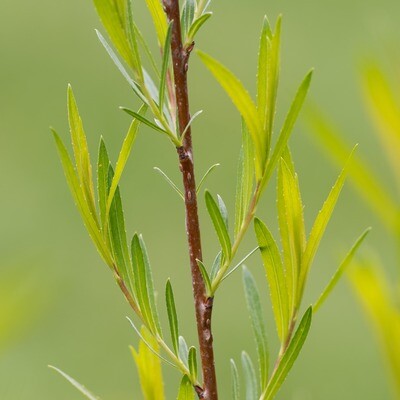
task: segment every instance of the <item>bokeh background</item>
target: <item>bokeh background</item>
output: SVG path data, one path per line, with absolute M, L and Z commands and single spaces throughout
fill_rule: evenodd
M 66 100 L 67 82 L 72 84 L 79 104 L 94 159 L 100 134 L 104 136 L 114 161 L 130 120 L 117 108 L 121 105 L 136 107 L 137 103 L 128 87 L 98 42 L 94 30 L 100 23 L 90 0 L 53 1 L 49 0 L 28 1 L 0 0 L 0 400 L 80 399 L 79 393 L 46 366 L 53 363 L 80 381 L 104 399 L 120 400 L 141 398 L 136 371 L 127 345 L 137 343 L 137 338 L 124 317 L 130 313 L 109 272 L 102 263 L 87 235 L 71 199 L 48 127 L 52 124 L 67 141 Z M 381 173 L 382 180 L 390 186 L 386 162 L 379 148 L 364 107 L 359 81 L 359 63 L 366 57 L 378 58 L 384 64 L 396 65 L 398 58 L 400 3 L 396 0 L 343 0 L 263 1 L 213 0 L 214 17 L 198 37 L 198 46 L 231 67 L 254 94 L 258 37 L 263 15 L 267 13 L 272 21 L 280 13 L 284 14 L 282 80 L 279 96 L 278 124 L 282 120 L 297 85 L 312 65 L 316 70 L 309 103 L 316 103 L 337 123 L 350 142 L 359 142 L 361 151 Z M 347 282 L 343 281 L 316 317 L 307 344 L 278 398 L 300 400 L 390 399 L 390 388 L 373 335 Z M 143 232 L 149 250 L 157 287 L 162 301 L 165 280 L 170 276 L 175 288 L 182 331 L 191 344 L 196 342 L 185 241 L 182 203 L 153 169 L 157 165 L 179 182 L 175 151 L 164 138 L 143 128 L 121 182 L 129 236 L 135 231 Z M 222 163 L 205 184 L 209 189 L 222 195 L 233 215 L 236 163 L 240 142 L 240 118 L 229 100 L 194 55 L 189 69 L 192 110 L 204 109 L 204 114 L 194 125 L 197 171 L 201 175 L 212 163 Z M 365 246 L 379 251 L 391 277 L 395 275 L 395 250 L 385 231 L 359 199 L 351 187 L 347 185 L 315 262 L 305 304 L 316 298 L 346 250 L 365 227 L 372 225 L 374 229 Z M 246 349 L 254 356 L 254 345 L 245 306 L 240 273 L 235 273 L 221 289 L 216 300 L 214 327 L 217 363 L 222 400 L 230 398 L 229 357 L 239 360 L 241 350 Z M 297 127 L 291 146 L 300 177 L 308 229 L 338 173 L 314 143 L 303 120 Z M 254 255 L 248 263 L 264 293 L 265 313 L 269 322 L 272 353 L 276 350 L 276 340 L 263 270 L 259 257 Z M 217 249 L 216 238 L 201 202 L 201 215 L 206 262 L 210 263 Z M 276 232 L 274 181 L 273 181 L 258 210 Z M 135 0 L 136 20 L 145 35 L 154 39 L 152 26 L 143 0 Z M 165 367 L 168 399 L 175 398 L 178 382 L 177 373 Z M 242 252 L 254 247 L 254 238 L 250 231 Z M 165 322 L 165 308 L 161 300 L 160 307 Z

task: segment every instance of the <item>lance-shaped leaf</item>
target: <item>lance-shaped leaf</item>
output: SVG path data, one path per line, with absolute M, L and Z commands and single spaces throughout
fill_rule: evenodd
M 182 11 L 181 21 L 182 31 L 183 36 L 186 37 L 187 34 L 189 29 L 192 24 L 194 17 L 196 5 L 196 1 L 194 0 L 185 0 L 184 3 Z
M 125 0 L 94 0 L 94 3 L 100 18 L 109 36 L 115 47 L 128 65 L 133 68 L 135 68 L 135 62 L 132 50 L 127 33 L 128 11 L 128 2 Z
M 100 254 L 108 266 L 112 268 L 113 264 L 113 260 L 110 252 L 103 238 L 100 230 L 92 214 L 84 196 L 75 170 L 70 158 L 68 152 L 60 138 L 56 132 L 52 130 L 55 141 L 66 179 L 75 202 L 88 232 Z
M 161 48 L 165 42 L 167 31 L 167 22 L 165 14 L 162 8 L 161 0 L 146 0 L 147 7 L 148 7 L 157 33 L 158 43 Z
M 121 277 L 127 286 L 131 288 L 131 292 L 134 293 L 134 278 L 131 267 L 131 261 L 129 255 L 129 250 L 126 235 L 125 223 L 119 187 L 117 187 L 109 211 L 109 219 L 108 223 L 112 250 L 117 269 Z M 109 164 L 108 175 L 108 193 L 109 193 L 114 175 L 113 168 Z
M 257 177 L 260 178 L 266 161 L 266 155 L 262 140 L 262 127 L 255 104 L 241 82 L 225 67 L 217 61 L 205 53 L 198 51 L 198 54 L 203 62 L 227 93 L 245 121 L 251 135 L 254 145 L 256 157 L 256 165 Z
M 148 347 L 150 346 L 157 353 L 160 351 L 158 343 L 152 334 L 143 326 L 141 330 L 141 336 L 142 338 L 139 343 L 138 352 L 131 346 L 131 351 L 137 367 L 144 400 L 165 400 L 163 379 L 161 365 L 161 359 Z
M 262 400 L 272 400 L 275 396 L 290 371 L 302 348 L 307 337 L 311 325 L 312 315 L 312 307 L 309 307 L 305 313 L 288 347 L 282 357 L 273 375 L 270 379 L 267 387 L 261 397 Z
M 169 67 L 171 39 L 172 26 L 173 22 L 171 22 L 168 27 L 166 38 L 163 50 L 163 57 L 161 73 L 160 79 L 159 94 L 159 108 L 160 112 L 163 112 L 166 86 L 167 73 Z
M 381 218 L 388 228 L 396 233 L 398 232 L 399 208 L 387 189 L 381 184 L 380 180 L 367 164 L 367 162 L 355 156 L 349 168 L 349 177 L 356 187 L 367 203 L 377 214 Z M 343 139 L 337 128 L 332 125 L 322 114 L 314 110 L 308 120 L 310 127 L 309 131 L 317 137 L 329 155 L 338 165 L 342 165 L 347 160 L 351 147 Z
M 224 222 L 227 229 L 229 228 L 229 221 L 227 208 L 221 196 L 217 194 L 218 206 L 219 209 Z
M 355 254 L 358 249 L 361 245 L 368 234 L 372 228 L 367 228 L 362 234 L 356 241 L 338 268 L 328 284 L 325 288 L 317 301 L 313 307 L 314 313 L 317 311 L 324 302 L 335 287 L 339 280 L 342 276 L 352 261 Z
M 217 234 L 219 240 L 221 245 L 222 251 L 226 260 L 230 260 L 231 256 L 231 243 L 229 235 L 224 219 L 218 206 L 216 202 L 210 193 L 207 190 L 205 193 L 205 199 L 207 208 Z
M 108 193 L 108 174 L 110 163 L 108 154 L 104 140 L 101 137 L 98 154 L 97 171 L 97 179 L 98 199 L 100 214 L 101 223 L 101 227 L 105 226 L 106 217 L 106 213 Z M 103 236 L 109 236 L 107 235 L 103 232 Z
M 188 355 L 188 363 L 189 369 L 191 376 L 192 381 L 196 382 L 197 380 L 198 369 L 197 368 L 197 357 L 196 348 L 192 346 L 193 347 L 190 347 Z
M 83 125 L 72 89 L 72 88 L 69 84 L 67 97 L 68 109 L 68 117 L 71 137 L 75 159 L 76 164 L 76 168 L 83 193 L 91 213 L 96 223 L 98 224 L 95 203 L 94 190 L 92 176 L 92 170 L 88 148 L 86 137 L 84 130 Z
M 263 316 L 259 294 L 255 281 L 249 270 L 245 267 L 243 267 L 243 280 L 246 300 L 252 326 L 257 347 L 261 387 L 265 388 L 268 381 L 268 372 L 269 362 L 268 343 L 266 333 L 265 321 Z
M 235 228 L 234 233 L 236 238 L 239 233 L 245 219 L 250 204 L 253 187 L 254 177 L 253 158 L 254 160 L 253 149 L 250 137 L 247 131 L 247 127 L 242 119 L 242 145 L 239 158 L 237 178 L 235 213 Z
M 246 391 L 246 397 L 245 395 L 246 400 L 253 400 L 259 398 L 259 393 L 256 374 L 253 364 L 248 354 L 243 351 L 241 357 L 243 372 L 244 372 Z
M 285 120 L 272 154 L 268 161 L 266 169 L 264 173 L 261 186 L 264 187 L 268 182 L 288 144 L 289 139 L 293 131 L 296 122 L 303 105 L 310 86 L 313 70 L 311 70 L 306 76 L 298 89 Z
M 178 320 L 176 311 L 176 307 L 174 297 L 172 286 L 168 278 L 166 286 L 166 301 L 167 311 L 169 323 L 171 338 L 175 354 L 178 355 L 179 353 L 179 333 Z
M 143 317 L 146 322 L 148 327 L 153 334 L 157 333 L 161 334 L 158 320 L 158 316 L 155 307 L 155 295 L 152 283 L 150 266 L 147 257 L 147 253 L 143 245 L 143 241 L 136 233 L 133 237 L 131 245 L 133 273 L 135 292 Z
M 188 368 L 188 360 L 189 352 L 187 344 L 183 336 L 179 336 L 179 356 L 180 358 L 184 363 Z
M 303 293 L 306 280 L 313 260 L 329 221 L 331 217 L 337 202 L 347 176 L 351 162 L 351 159 L 356 147 L 355 147 L 350 155 L 346 164 L 339 176 L 317 216 L 311 231 L 309 237 L 302 259 L 298 290 L 298 301 L 300 301 Z
M 289 322 L 289 299 L 291 294 L 287 289 L 285 278 L 285 273 L 279 250 L 275 241 L 272 235 L 264 223 L 260 219 L 255 219 L 254 223 L 255 227 L 255 231 L 268 281 L 270 291 L 271 301 L 278 333 L 281 343 L 286 339 Z
M 61 370 L 53 366 L 49 366 L 49 368 L 53 369 L 63 377 L 73 386 L 80 392 L 88 399 L 91 400 L 100 400 L 98 397 L 93 394 L 81 384 Z
M 281 236 L 286 270 L 287 286 L 290 292 L 289 296 L 290 300 L 289 306 L 291 311 L 295 306 L 294 301 L 296 297 L 297 284 L 300 271 L 300 267 L 306 242 L 303 212 L 303 208 L 298 181 L 297 175 L 293 175 L 292 172 L 283 159 L 281 159 L 278 174 L 278 197 L 277 201 L 278 207 L 279 225 Z
M 194 392 L 191 381 L 190 381 L 189 377 L 185 375 L 182 379 L 180 385 L 177 400 L 193 400 L 194 398 Z
M 200 18 L 195 19 L 190 27 L 188 32 L 187 35 L 187 39 L 185 43 L 186 46 L 190 44 L 193 40 L 195 37 L 197 33 L 207 20 L 212 16 L 212 12 L 207 12 L 203 14 L 199 17 Z
M 123 76 L 127 81 L 135 93 L 143 102 L 147 104 L 149 102 L 143 94 L 140 88 L 138 83 L 133 80 L 111 47 L 106 40 L 99 31 L 96 30 L 96 33 L 101 43 L 118 69 Z
M 232 387 L 231 392 L 232 390 L 232 399 L 235 400 L 239 400 L 240 396 L 240 392 L 239 377 L 238 370 L 236 364 L 232 358 L 230 361 L 231 371 Z
M 131 152 L 132 147 L 136 138 L 140 123 L 140 121 L 134 118 L 131 123 L 127 134 L 124 140 L 122 147 L 120 151 L 110 189 L 108 194 L 106 210 L 106 216 L 107 218 L 114 196 L 115 192 L 117 188 L 127 161 Z M 143 105 L 137 114 L 144 115 L 147 109 L 147 105 Z
M 206 288 L 207 294 L 209 296 L 211 296 L 212 292 L 212 287 L 211 280 L 206 268 L 201 260 L 196 260 L 199 268 Z

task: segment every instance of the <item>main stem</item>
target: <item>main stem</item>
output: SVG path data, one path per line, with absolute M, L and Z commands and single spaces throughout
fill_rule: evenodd
M 202 260 L 201 238 L 198 214 L 192 143 L 191 131 L 190 126 L 186 132 L 182 146 L 177 149 L 183 180 L 185 198 L 186 222 L 186 229 L 188 241 L 192 282 L 202 369 L 203 377 L 203 386 L 195 388 L 200 399 L 209 400 L 218 400 L 213 345 L 213 339 L 211 327 L 213 298 L 208 298 L 202 276 L 196 260 Z M 171 50 L 173 66 L 176 101 L 180 133 L 182 134 L 190 120 L 187 80 L 188 60 L 194 44 L 188 48 L 184 48 L 182 42 L 179 5 L 179 0 L 163 0 L 164 8 L 169 21 L 173 22 L 171 36 Z

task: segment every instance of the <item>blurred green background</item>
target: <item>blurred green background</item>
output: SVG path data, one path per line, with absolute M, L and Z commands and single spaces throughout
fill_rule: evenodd
M 80 399 L 79 393 L 47 367 L 49 363 L 58 366 L 105 399 L 118 400 L 141 397 L 135 367 L 127 346 L 138 342 L 125 317 L 130 311 L 88 237 L 70 196 L 48 127 L 52 124 L 67 140 L 66 99 L 67 82 L 72 84 L 79 104 L 94 159 L 100 134 L 104 135 L 114 162 L 130 120 L 117 106 L 137 106 L 137 102 L 97 40 L 93 29 L 101 26 L 90 0 L 16 2 L 12 0 L 0 0 L 0 278 L 0 327 L 15 326 L 8 337 L 0 337 L 0 400 Z M 317 68 L 309 104 L 316 103 L 336 121 L 351 142 L 360 142 L 361 152 L 368 155 L 387 184 L 386 163 L 379 149 L 365 110 L 359 85 L 357 65 L 366 55 L 397 62 L 396 47 L 400 41 L 399 19 L 400 3 L 396 0 L 345 0 L 263 1 L 213 0 L 214 17 L 198 37 L 198 47 L 215 56 L 231 68 L 254 93 L 259 29 L 265 12 L 273 21 L 279 12 L 284 14 L 282 80 L 278 118 L 280 123 L 300 79 L 311 66 Z M 316 318 L 304 350 L 278 398 L 298 400 L 390 399 L 390 392 L 383 363 L 369 327 L 348 285 L 343 281 Z M 121 185 L 129 236 L 136 230 L 143 233 L 149 250 L 157 287 L 162 300 L 165 280 L 170 276 L 174 284 L 183 333 L 192 345 L 196 340 L 185 241 L 183 208 L 178 198 L 151 167 L 158 166 L 179 182 L 175 151 L 166 139 L 143 128 L 124 174 Z M 204 115 L 195 122 L 194 133 L 197 170 L 199 175 L 213 163 L 220 162 L 221 166 L 209 179 L 206 185 L 211 191 L 221 193 L 233 214 L 236 163 L 240 140 L 240 119 L 229 100 L 194 55 L 189 72 L 192 110 L 204 109 Z M 364 227 L 374 226 L 366 247 L 378 249 L 391 274 L 395 274 L 395 250 L 386 233 L 359 199 L 351 187 L 347 185 L 315 263 L 305 303 L 313 301 L 319 294 L 343 254 Z M 241 349 L 246 349 L 254 356 L 254 345 L 245 308 L 240 273 L 236 273 L 221 289 L 216 301 L 214 326 L 217 363 L 222 400 L 229 398 L 229 357 L 239 359 Z M 308 228 L 339 172 L 325 158 L 307 133 L 306 125 L 300 123 L 290 144 L 300 177 Z M 258 255 L 248 262 L 264 289 L 265 311 L 269 322 L 272 351 L 276 350 L 276 342 L 266 284 Z M 215 235 L 201 203 L 201 216 L 206 262 L 210 262 L 217 249 Z M 274 188 L 272 183 L 258 212 L 276 230 Z M 144 2 L 137 0 L 135 4 L 136 19 L 144 34 L 153 38 L 153 30 Z M 175 398 L 178 381 L 175 371 L 165 368 L 168 398 Z M 243 247 L 243 252 L 254 247 L 254 239 L 251 231 Z M 159 301 L 162 312 L 165 317 L 163 301 Z

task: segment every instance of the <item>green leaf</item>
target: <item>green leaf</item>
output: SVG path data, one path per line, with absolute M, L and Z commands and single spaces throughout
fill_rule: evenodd
M 307 277 L 317 250 L 328 223 L 332 215 L 342 189 L 350 167 L 353 154 L 356 148 L 356 146 L 350 155 L 346 164 L 339 176 L 317 216 L 309 236 L 308 242 L 302 259 L 299 282 L 298 299 L 301 299 Z
M 52 131 L 55 141 L 66 179 L 75 202 L 88 232 L 101 256 L 109 267 L 112 268 L 114 263 L 111 255 L 106 243 L 104 241 L 100 230 L 92 214 L 84 196 L 75 170 L 68 153 L 63 143 L 57 133 L 53 129 Z
M 232 400 L 239 400 L 240 396 L 239 376 L 236 364 L 232 358 L 230 361 L 231 368 L 232 388 Z
M 265 156 L 266 158 L 265 150 L 262 145 L 262 127 L 255 104 L 241 82 L 225 67 L 213 58 L 203 52 L 197 51 L 197 53 L 202 61 L 211 72 L 229 96 L 244 119 L 251 135 L 254 144 L 257 162 L 256 163 L 256 172 L 257 178 L 260 178 L 266 161 Z
M 152 334 L 143 326 L 141 330 L 141 339 L 139 343 L 139 347 L 137 352 L 133 347 L 130 348 L 138 370 L 144 400 L 165 400 L 164 388 L 161 364 L 161 359 L 157 354 L 160 350 L 158 343 Z
M 298 281 L 303 254 L 306 244 L 303 209 L 297 175 L 293 175 L 285 161 L 281 158 L 278 174 L 278 197 L 277 201 L 278 207 L 279 225 L 283 248 L 284 259 L 286 270 L 287 285 L 289 293 L 289 308 L 290 312 L 295 308 L 296 292 L 298 285 Z
M 167 32 L 167 23 L 165 14 L 162 8 L 161 0 L 146 0 L 147 8 L 148 6 L 157 34 L 158 41 L 160 48 L 164 44 Z
M 132 292 L 134 287 L 133 278 L 131 271 L 131 264 L 129 256 L 129 251 L 127 242 L 125 224 L 119 187 L 117 187 L 110 207 L 109 216 L 109 222 L 108 222 L 110 234 L 110 239 L 113 255 L 117 269 L 126 285 L 131 288 Z M 113 167 L 109 164 L 108 175 L 108 193 L 109 193 L 114 175 Z
M 87 389 L 81 384 L 61 370 L 53 366 L 49 365 L 49 367 L 57 372 L 67 380 L 72 385 L 88 399 L 91 400 L 101 400 L 96 396 L 94 395 Z
M 201 179 L 198 185 L 196 190 L 196 194 L 198 194 L 201 188 L 209 174 L 217 167 L 221 165 L 219 163 L 215 163 L 217 164 L 212 165 L 206 172 Z
M 181 381 L 178 395 L 177 400 L 193 400 L 194 398 L 194 393 L 192 385 L 190 380 L 188 376 L 185 375 L 182 379 Z
M 136 119 L 141 122 L 148 126 L 154 130 L 160 132 L 164 134 L 171 135 L 167 131 L 157 125 L 145 118 L 141 115 L 135 112 L 134 111 L 124 107 L 120 107 L 121 111 L 122 110 Z
M 361 245 L 368 234 L 372 228 L 367 228 L 362 234 L 356 241 L 344 259 L 326 287 L 313 307 L 314 313 L 318 312 L 317 311 L 335 287 L 339 280 L 342 276 L 352 261 L 355 253 Z
M 181 360 L 181 362 L 182 360 L 187 367 L 188 365 L 188 359 L 189 353 L 187 344 L 184 338 L 185 337 L 179 336 L 179 356 Z
M 399 207 L 396 202 L 388 191 L 381 183 L 381 179 L 372 171 L 367 162 L 355 156 L 349 168 L 349 177 L 366 202 L 382 220 L 391 231 L 397 234 L 399 227 Z M 320 112 L 314 110 L 308 120 L 310 127 L 309 131 L 315 135 L 329 155 L 339 165 L 343 165 L 347 158 L 351 148 L 342 138 L 337 128 L 332 125 Z
M 170 52 L 171 40 L 171 36 L 173 21 L 169 23 L 165 42 L 163 50 L 163 56 L 161 74 L 160 78 L 159 95 L 159 108 L 160 112 L 163 112 L 166 86 L 166 82 L 167 74 L 169 66 Z
M 108 191 L 108 172 L 110 164 L 109 158 L 105 144 L 103 138 L 101 138 L 98 152 L 97 175 L 98 197 L 101 223 L 101 227 L 105 227 L 105 222 L 107 219 L 106 214 Z M 108 235 L 103 231 L 103 236 L 108 237 Z
M 127 81 L 129 85 L 130 85 L 134 92 L 139 98 L 142 101 L 146 104 L 148 104 L 148 100 L 146 98 L 143 94 L 137 82 L 132 79 L 127 71 L 118 58 L 118 57 L 112 49 L 106 40 L 99 31 L 96 30 L 96 33 L 101 43 L 118 69 L 123 76 Z
M 263 262 L 270 290 L 271 301 L 278 333 L 281 343 L 286 339 L 289 323 L 289 304 L 290 292 L 288 294 L 285 277 L 285 273 L 279 250 L 275 241 L 272 235 L 264 223 L 260 220 L 256 218 L 254 222 L 255 231 Z
M 198 373 L 196 348 L 192 346 L 189 350 L 188 357 L 189 370 L 191 375 L 192 381 L 197 381 L 197 375 Z
M 193 22 L 188 31 L 187 35 L 187 39 L 185 45 L 187 45 L 191 43 L 195 37 L 197 33 L 207 20 L 212 16 L 212 12 L 207 12 L 205 13 L 195 20 Z
M 107 217 L 117 188 L 127 161 L 131 152 L 132 147 L 136 138 L 140 123 L 139 119 L 134 119 L 131 124 L 129 128 L 128 132 L 125 138 L 117 161 L 114 175 L 108 195 L 106 211 L 106 217 Z M 147 112 L 147 105 L 143 105 L 139 110 L 138 114 L 143 115 Z
M 183 201 L 184 199 L 184 195 L 183 193 L 173 181 L 159 168 L 158 167 L 154 167 L 154 171 L 155 169 L 166 181 L 177 193 L 182 199 Z
M 242 145 L 239 158 L 237 178 L 236 193 L 235 216 L 235 226 L 234 233 L 236 239 L 240 231 L 247 214 L 252 195 L 254 178 L 254 170 L 253 163 L 254 157 L 252 144 L 244 121 L 242 119 Z
M 293 129 L 298 117 L 309 89 L 312 77 L 313 71 L 312 69 L 305 77 L 298 90 L 292 103 L 281 130 L 273 152 L 268 162 L 263 178 L 261 187 L 265 187 L 269 180 L 288 143 L 288 141 L 293 131 Z
M 224 221 L 224 219 L 217 204 L 210 193 L 207 190 L 205 193 L 205 198 L 207 209 L 209 213 L 221 245 L 222 251 L 226 260 L 230 260 L 231 256 L 231 243 L 228 231 Z
M 126 0 L 127 6 L 127 15 L 126 34 L 130 48 L 130 54 L 132 62 L 132 68 L 135 74 L 136 79 L 140 82 L 144 81 L 143 73 L 143 69 L 140 55 L 136 35 L 136 31 L 135 26 L 133 20 L 132 9 L 132 5 L 131 0 Z
M 193 21 L 195 12 L 196 4 L 195 0 L 185 0 L 184 2 L 181 19 L 182 31 L 183 37 L 185 38 Z
M 141 312 L 149 330 L 154 334 L 159 333 L 159 326 L 157 323 L 158 318 L 154 311 L 155 311 L 151 304 L 151 303 L 155 304 L 154 295 L 154 290 L 150 291 L 151 287 L 149 280 L 150 268 L 146 259 L 141 242 L 138 235 L 136 233 L 133 237 L 131 245 L 132 260 L 134 283 L 135 291 Z
M 272 400 L 275 396 L 290 371 L 302 348 L 307 337 L 311 325 L 312 315 L 312 307 L 309 307 L 305 313 L 289 345 L 281 359 L 278 366 L 270 380 L 268 386 L 260 398 L 264 400 Z
M 109 36 L 115 47 L 128 65 L 133 68 L 135 67 L 135 63 L 127 32 L 127 14 L 128 12 L 126 0 L 93 0 L 98 14 Z
M 220 250 L 215 258 L 212 266 L 210 276 L 210 280 L 213 281 L 217 274 L 221 266 L 222 254 L 222 253 Z
M 221 196 L 217 194 L 218 206 L 219 209 L 227 230 L 228 230 L 229 226 L 229 221 L 227 208 Z
M 247 306 L 252 326 L 257 347 L 261 388 L 266 387 L 268 380 L 269 357 L 268 346 L 268 342 L 266 334 L 265 320 L 263 316 L 259 294 L 254 278 L 250 272 L 246 267 L 243 267 L 243 281 Z
M 209 296 L 211 296 L 212 290 L 211 281 L 206 268 L 201 260 L 196 260 L 202 276 L 206 289 L 208 297 Z
M 252 362 L 248 354 L 243 351 L 241 357 L 242 363 L 242 367 L 244 372 L 246 389 L 246 400 L 254 400 L 259 398 L 259 393 L 257 384 L 257 380 L 255 370 Z
M 256 248 L 255 248 L 250 252 L 240 261 L 233 267 L 229 270 L 229 272 L 225 274 L 221 281 L 223 281 L 229 277 L 232 274 L 241 266 L 242 266 L 247 259 L 259 249 L 258 245 Z
M 168 317 L 171 336 L 171 338 L 175 354 L 178 356 L 179 352 L 179 334 L 178 321 L 173 291 L 169 278 L 166 285 L 166 301 Z
M 82 122 L 71 86 L 69 84 L 67 97 L 68 109 L 68 117 L 71 137 L 78 176 L 83 193 L 94 220 L 98 224 L 92 176 L 92 170 L 86 137 Z

